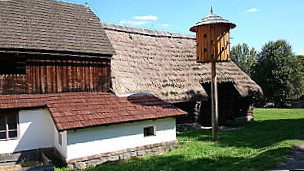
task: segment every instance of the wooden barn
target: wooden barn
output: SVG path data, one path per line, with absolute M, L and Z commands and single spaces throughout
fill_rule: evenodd
M 87 167 L 92 167 L 110 161 L 129 159 L 133 157 L 166 152 L 173 146 L 177 144 L 176 136 L 175 117 L 187 113 L 162 100 L 150 95 L 143 95 L 119 97 L 110 92 L 111 84 L 111 61 L 115 52 L 99 20 L 89 8 L 85 6 L 50 0 L 10 0 L 8 1 L 0 1 L 0 164 L 13 164 L 17 162 L 26 161 L 30 157 L 22 157 L 24 153 L 36 152 L 50 149 L 60 156 L 69 168 L 83 169 Z
M 54 1 L 28 1 L 24 0 L 16 2 L 1 2 L 1 10 L 0 17 L 1 21 L 0 36 L 0 94 L 26 94 L 51 93 L 81 91 L 107 91 L 110 87 L 110 62 L 114 51 L 98 19 L 92 11 L 85 7 L 67 3 L 63 5 Z M 44 9 L 44 11 L 31 9 L 33 5 L 36 9 Z M 47 4 L 49 8 L 43 7 Z
M 188 112 L 188 116 L 179 118 L 178 122 L 198 122 L 205 126 L 211 125 L 210 84 L 210 64 L 204 64 L 196 63 L 196 40 L 195 36 L 152 30 L 135 28 L 108 24 L 103 24 L 106 33 L 116 52 L 112 61 L 112 85 L 113 91 L 117 94 L 140 93 L 148 92 Z M 230 121 L 239 120 L 253 120 L 252 102 L 254 94 L 262 94 L 261 88 L 245 73 L 231 61 L 217 64 L 217 68 L 219 96 L 219 124 L 223 125 Z

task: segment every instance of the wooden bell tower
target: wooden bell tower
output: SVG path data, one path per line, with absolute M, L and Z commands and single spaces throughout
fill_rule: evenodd
M 212 139 L 216 142 L 218 139 L 218 100 L 217 85 L 216 66 L 216 62 L 225 62 L 229 61 L 230 57 L 230 43 L 229 30 L 235 28 L 236 26 L 235 24 L 221 17 L 214 14 L 213 9 L 211 6 L 211 14 L 204 18 L 194 26 L 190 28 L 190 31 L 196 32 L 197 50 L 197 63 L 211 63 L 211 92 L 212 118 Z
M 197 50 L 197 63 L 207 63 L 212 61 L 219 62 L 227 61 L 230 57 L 230 45 L 229 30 L 235 28 L 236 26 L 235 24 L 221 17 L 214 14 L 211 6 L 211 14 L 204 18 L 194 26 L 190 28 L 190 31 L 196 32 Z

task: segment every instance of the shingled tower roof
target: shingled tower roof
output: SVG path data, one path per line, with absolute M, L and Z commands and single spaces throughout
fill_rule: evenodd
M 194 26 L 190 28 L 190 32 L 191 31 L 195 32 L 195 28 L 198 26 L 204 25 L 215 24 L 229 24 L 231 29 L 235 28 L 236 26 L 237 25 L 233 23 L 213 13 L 213 9 L 211 6 L 211 13 L 209 15 L 205 17 L 195 25 Z
M 44 52 L 76 54 L 82 54 L 98 56 L 104 55 L 111 56 L 115 53 L 112 46 L 107 37 L 97 16 L 86 6 L 67 3 L 50 0 L 7 0 L 3 1 L 0 1 L 0 50 L 8 50 L 31 52 Z

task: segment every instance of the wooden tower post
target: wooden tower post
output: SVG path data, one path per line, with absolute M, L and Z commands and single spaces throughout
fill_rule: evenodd
M 235 24 L 217 15 L 213 14 L 213 9 L 211 6 L 211 14 L 204 18 L 194 26 L 190 28 L 190 31 L 196 32 L 197 52 L 196 50 L 197 58 L 197 63 L 211 63 L 211 93 L 212 115 L 212 139 L 217 142 L 218 138 L 218 102 L 217 85 L 216 66 L 216 62 L 226 62 L 230 60 L 230 45 L 229 30 L 235 28 L 236 26 Z

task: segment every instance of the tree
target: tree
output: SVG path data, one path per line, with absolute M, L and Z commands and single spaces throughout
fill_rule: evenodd
M 239 44 L 236 46 L 232 47 L 231 56 L 232 61 L 236 63 L 244 72 L 251 76 L 253 66 L 256 64 L 257 52 L 254 48 L 249 49 L 249 47 L 246 43 L 241 44 L 243 45 Z
M 302 88 L 301 85 L 301 74 L 298 59 L 293 55 L 291 46 L 285 40 L 279 40 L 275 42 L 269 42 L 263 46 L 262 51 L 258 55 L 258 60 L 253 70 L 252 76 L 255 81 L 262 87 L 264 93 L 264 97 L 266 101 L 274 103 L 276 107 L 284 107 L 288 103 L 288 99 L 294 96 L 300 92 Z
M 300 97 L 304 92 L 304 57 L 303 55 L 299 55 L 295 58 L 297 58 L 298 65 L 300 73 L 300 81 L 301 79 L 300 83 L 301 81 L 299 88 L 301 88 L 299 95 Z

